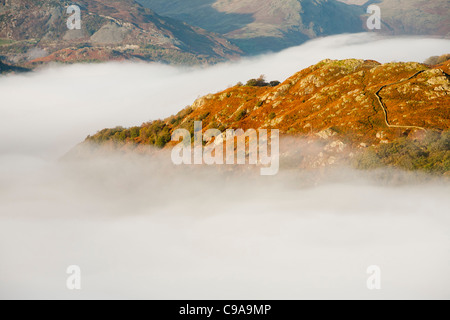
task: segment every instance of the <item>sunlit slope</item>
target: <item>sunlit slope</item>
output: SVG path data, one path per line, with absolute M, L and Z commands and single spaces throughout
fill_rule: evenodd
M 375 61 L 351 60 L 325 60 L 295 74 L 282 83 L 274 86 L 255 81 L 245 85 L 239 84 L 224 91 L 202 97 L 176 115 L 165 119 L 144 123 L 141 127 L 105 129 L 87 138 L 88 142 L 120 148 L 136 147 L 149 145 L 161 148 L 173 145 L 170 141 L 173 130 L 183 128 L 193 133 L 195 121 L 203 121 L 203 130 L 214 128 L 223 131 L 227 129 L 278 129 L 283 137 L 297 137 L 312 141 L 322 141 L 319 156 L 327 163 L 335 163 L 338 156 L 342 158 L 352 158 L 355 154 L 371 148 L 373 152 L 380 152 L 379 158 L 362 160 L 361 167 L 371 167 L 383 162 L 410 169 L 429 167 L 442 173 L 450 171 L 450 136 L 448 131 L 450 123 L 450 60 L 434 67 L 418 63 L 393 63 L 381 64 Z M 404 153 L 408 160 L 401 158 L 403 162 L 398 164 L 397 156 Z M 323 152 L 327 152 L 331 160 L 327 160 Z M 311 163 L 317 163 L 318 159 L 314 158 Z
M 187 126 L 196 120 L 202 120 L 205 128 L 275 128 L 286 134 L 310 134 L 329 129 L 340 134 L 346 134 L 358 143 L 364 142 L 377 143 L 376 134 L 383 130 L 385 139 L 394 138 L 399 134 L 417 130 L 406 126 L 412 126 L 435 130 L 447 130 L 450 123 L 450 99 L 449 62 L 433 67 L 417 63 L 396 63 L 380 64 L 374 61 L 354 60 L 326 60 L 297 73 L 276 87 L 267 86 L 263 87 L 238 85 L 216 94 L 211 94 L 197 100 L 193 105 L 176 116 L 161 121 L 162 125 L 170 132 L 174 129 Z M 382 98 L 388 115 L 389 125 L 405 126 L 405 129 L 391 128 L 387 126 L 383 110 L 375 94 L 384 86 L 379 94 Z M 136 143 L 149 143 L 142 135 L 134 138 Z M 148 123 L 141 128 L 144 132 Z M 413 78 L 407 79 L 416 74 Z

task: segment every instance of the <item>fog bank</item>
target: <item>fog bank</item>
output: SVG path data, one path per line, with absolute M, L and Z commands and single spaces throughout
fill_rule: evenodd
M 45 158 L 54 158 L 62 155 L 87 136 L 107 127 L 139 125 L 143 122 L 169 116 L 192 104 L 197 97 L 220 91 L 240 81 L 244 82 L 249 79 L 264 74 L 270 79 L 284 80 L 297 72 L 326 58 L 335 59 L 361 58 L 378 60 L 379 62 L 402 61 L 423 61 L 430 56 L 450 52 L 450 40 L 419 38 L 389 38 L 381 37 L 374 33 L 363 33 L 330 37 L 314 40 L 297 47 L 291 48 L 275 54 L 269 54 L 233 63 L 226 63 L 204 68 L 186 68 L 174 67 L 153 63 L 149 64 L 125 63 L 88 64 L 68 66 L 50 67 L 30 75 L 14 75 L 0 78 L 0 136 L 7 137 L 0 145 L 0 154 L 11 153 L 32 153 Z
M 0 77 L 0 270 L 0 298 L 69 298 L 247 299 L 356 298 L 360 299 L 397 298 L 450 298 L 450 219 L 449 180 L 423 179 L 397 172 L 364 173 L 343 168 L 327 171 L 283 171 L 275 177 L 260 177 L 258 173 L 207 169 L 174 168 L 168 156 L 118 155 L 112 153 L 85 159 L 58 161 L 61 157 L 87 136 L 105 127 L 140 125 L 144 121 L 166 117 L 189 105 L 199 96 L 221 90 L 240 81 L 266 74 L 268 79 L 283 80 L 298 71 L 323 59 L 363 58 L 381 61 L 421 61 L 430 56 L 450 52 L 450 40 L 407 38 L 380 38 L 373 34 L 357 34 L 318 39 L 282 52 L 204 68 L 180 68 L 155 64 L 114 63 L 49 67 L 32 74 Z M 82 290 L 72 292 L 66 288 L 66 268 L 71 265 L 80 265 Z M 368 291 L 366 269 L 372 265 L 380 266 L 382 290 Z
M 351 171 L 325 174 L 319 183 L 309 183 L 321 172 L 282 173 L 275 177 L 265 178 L 251 174 L 223 174 L 211 168 L 195 170 L 173 167 L 170 161 L 142 156 L 118 157 L 112 154 L 102 158 L 60 163 L 35 163 L 26 159 L 10 159 L 10 172 L 2 172 L 2 191 L 0 197 L 0 298 L 70 298 L 235 299 L 267 299 L 350 298 L 362 299 L 401 298 L 449 298 L 450 241 L 449 237 L 450 217 L 449 183 L 436 181 L 409 185 L 391 186 L 378 182 L 373 176 Z M 77 264 L 82 270 L 82 291 L 69 291 L 66 287 L 66 267 Z M 382 269 L 382 290 L 368 291 L 366 269 L 373 264 Z M 12 162 L 27 168 L 22 172 Z

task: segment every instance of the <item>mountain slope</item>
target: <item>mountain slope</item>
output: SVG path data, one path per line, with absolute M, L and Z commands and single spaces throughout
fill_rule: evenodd
M 138 0 L 143 5 L 154 10 L 160 14 L 167 15 L 224 35 L 240 46 L 246 53 L 257 53 L 278 50 L 299 44 L 309 39 L 320 36 L 344 33 L 354 33 L 364 31 L 367 18 L 366 9 L 369 4 L 376 4 L 380 6 L 383 20 L 382 33 L 400 35 L 432 35 L 450 37 L 450 2 L 446 0 L 330 0 L 176 0 L 172 1 L 158 0 Z
M 177 0 L 173 1 L 153 0 L 138 0 L 143 5 L 165 15 L 183 20 L 189 23 L 224 35 L 238 45 L 245 51 L 250 54 L 283 49 L 291 46 L 298 45 L 311 38 L 319 36 L 350 32 L 360 32 L 364 30 L 360 17 L 363 13 L 363 8 L 358 6 L 350 6 L 334 0 L 267 0 L 263 1 L 251 0 Z
M 246 86 L 239 85 L 221 92 L 200 98 L 190 107 L 167 119 L 144 123 L 141 127 L 105 129 L 87 138 L 86 142 L 126 149 L 154 145 L 158 147 L 171 146 L 170 139 L 173 130 L 183 128 L 193 132 L 193 121 L 203 121 L 203 130 L 215 128 L 222 132 L 226 129 L 279 129 L 283 136 L 302 137 L 312 141 L 321 140 L 322 145 L 311 164 L 334 162 L 338 157 L 347 158 L 362 153 L 371 146 L 376 150 L 391 147 L 397 152 L 411 154 L 410 150 L 420 150 L 425 147 L 412 146 L 401 139 L 425 139 L 434 139 L 440 158 L 431 164 L 441 172 L 450 171 L 450 136 L 448 132 L 450 124 L 450 61 L 432 67 L 417 63 L 390 63 L 381 65 L 376 61 L 353 60 L 338 61 L 326 60 L 297 73 L 282 83 L 273 87 L 265 85 L 262 80 L 249 82 Z M 398 142 L 408 151 L 399 151 Z M 391 153 L 383 153 L 390 159 Z
M 27 70 L 29 69 L 13 66 L 12 66 L 5 64 L 0 61 L 0 74 L 11 73 L 16 73 L 27 72 L 31 70 Z
M 369 0 L 225 0 L 81 0 L 70 2 L 59 0 L 32 1 L 28 0 L 0 0 L 0 58 L 10 64 L 21 64 L 27 67 L 51 61 L 70 62 L 132 59 L 187 64 L 195 64 L 222 61 L 238 57 L 244 53 L 255 54 L 270 51 L 277 51 L 300 44 L 312 38 L 335 34 L 365 31 L 366 7 L 374 3 L 381 7 L 383 24 L 380 32 L 398 35 L 429 35 L 450 37 L 450 2 L 446 0 Z M 82 30 L 68 31 L 66 24 L 67 17 L 66 8 L 72 4 L 80 5 L 82 12 Z
M 381 7 L 382 17 L 385 28 L 383 28 L 385 32 L 397 35 L 430 35 L 450 37 L 450 1 L 444 0 L 435 0 L 431 1 L 423 0 L 382 0 L 375 4 Z
M 0 46 L 0 54 L 15 59 L 19 62 L 40 58 L 53 54 L 54 59 L 64 61 L 67 49 L 74 51 L 84 50 L 83 54 L 79 54 L 79 59 L 87 61 L 101 59 L 108 60 L 112 59 L 133 58 L 147 60 L 160 60 L 172 62 L 184 62 L 219 61 L 235 57 L 241 54 L 240 50 L 218 35 L 208 32 L 197 27 L 193 27 L 173 19 L 161 17 L 152 11 L 141 6 L 133 0 L 80 0 L 69 3 L 61 0 L 34 1 L 26 0 L 11 1 L 1 0 L 0 5 L 0 38 L 8 39 L 10 43 Z M 66 8 L 72 4 L 80 6 L 82 13 L 82 30 L 67 30 L 66 21 L 69 16 L 66 12 Z

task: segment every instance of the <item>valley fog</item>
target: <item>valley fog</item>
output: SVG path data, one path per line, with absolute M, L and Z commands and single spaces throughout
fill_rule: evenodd
M 301 299 L 328 298 L 387 299 L 450 298 L 450 206 L 448 181 L 392 171 L 364 172 L 344 168 L 294 172 L 282 169 L 276 177 L 261 177 L 255 172 L 225 172 L 212 167 L 195 169 L 173 166 L 167 153 L 154 156 L 110 153 L 94 156 L 87 152 L 82 159 L 61 158 L 88 135 L 106 127 L 139 125 L 144 121 L 166 117 L 191 104 L 199 96 L 224 89 L 229 85 L 265 74 L 269 80 L 283 80 L 300 70 L 323 59 L 358 58 L 374 59 L 380 61 L 422 61 L 430 56 L 450 52 L 450 40 L 407 38 L 380 38 L 371 34 L 337 36 L 316 40 L 283 52 L 205 68 L 179 68 L 154 64 L 111 63 L 96 65 L 54 66 L 31 74 L 0 77 L 0 209 L 0 298 L 48 298 L 243 299 Z M 82 290 L 69 291 L 66 286 L 66 268 L 71 265 L 80 265 Z M 381 290 L 368 290 L 366 269 L 373 264 L 381 268 Z
M 450 241 L 449 236 L 450 218 L 449 183 L 441 180 L 417 181 L 408 175 L 397 173 L 400 183 L 385 182 L 380 177 L 394 174 L 379 172 L 368 174 L 340 168 L 324 172 L 280 172 L 276 177 L 261 177 L 258 172 L 236 173 L 222 173 L 212 168 L 191 169 L 173 166 L 168 157 L 129 156 L 107 154 L 98 158 L 52 163 L 22 158 L 11 159 L 0 166 L 10 170 L 2 172 L 2 189 L 0 199 L 0 298 L 92 298 L 213 299 L 390 298 L 449 298 Z M 70 292 L 66 287 L 66 267 L 77 264 L 82 270 L 82 290 Z M 382 269 L 382 291 L 369 291 L 366 286 L 366 269 L 374 264 Z
M 224 90 L 240 81 L 244 83 L 249 79 L 265 74 L 268 80 L 276 80 L 283 81 L 297 72 L 324 59 L 344 59 L 353 58 L 377 60 L 381 63 L 396 61 L 414 61 L 421 62 L 431 56 L 450 52 L 450 40 L 442 39 L 412 38 L 387 38 L 368 33 L 327 37 L 308 42 L 303 45 L 285 50 L 279 53 L 264 55 L 231 63 L 224 63 L 209 67 L 186 68 L 163 65 L 155 63 L 124 63 L 86 64 L 48 67 L 36 73 L 0 77 L 0 136 L 9 138 L 1 140 L 0 154 L 33 154 L 46 159 L 54 159 L 64 154 L 87 136 L 105 128 L 120 126 L 128 127 L 139 125 L 144 122 L 169 116 L 192 104 L 196 98 Z

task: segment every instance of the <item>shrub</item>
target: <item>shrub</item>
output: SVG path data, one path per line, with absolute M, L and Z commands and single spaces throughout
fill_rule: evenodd
M 248 86 L 255 87 L 262 87 L 267 86 L 270 84 L 266 82 L 265 77 L 266 76 L 262 75 L 257 79 L 250 79 L 247 83 L 246 85 Z
M 247 115 L 247 111 L 245 110 L 240 110 L 237 114 L 235 118 L 236 121 L 240 121 L 241 120 Z
M 281 82 L 279 81 L 272 81 L 269 83 L 271 87 L 275 87 L 281 84 Z
M 140 127 L 134 127 L 130 129 L 130 136 L 132 139 L 136 138 L 140 136 Z
M 262 74 L 259 78 L 255 79 L 251 79 L 247 82 L 246 86 L 257 87 L 265 87 L 269 86 L 274 87 L 278 86 L 281 83 L 278 81 L 272 81 L 268 83 L 265 79 L 265 76 L 263 75 Z
M 403 138 L 398 139 L 388 144 L 384 144 L 374 148 L 369 148 L 356 157 L 355 164 L 357 168 L 364 169 L 373 169 L 385 165 L 407 170 L 418 170 L 433 173 L 441 174 L 450 171 L 450 130 L 442 133 L 434 132 L 428 132 L 424 139 L 420 141 Z
M 163 148 L 167 143 L 171 141 L 171 136 L 168 130 L 167 131 L 165 130 L 157 137 L 155 142 L 155 146 L 159 148 Z
M 354 166 L 359 169 L 365 170 L 370 169 L 374 169 L 382 167 L 383 164 L 375 149 L 371 148 L 369 148 L 369 149 L 362 153 L 357 156 L 354 161 Z

